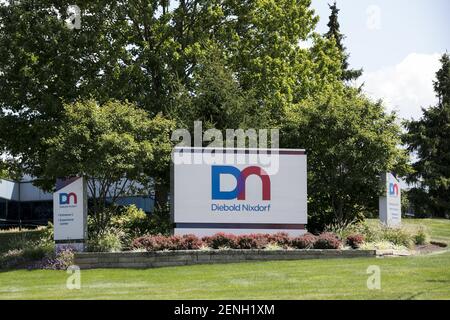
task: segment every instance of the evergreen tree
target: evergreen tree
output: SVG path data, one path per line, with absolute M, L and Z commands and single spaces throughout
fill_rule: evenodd
M 327 25 L 329 27 L 329 31 L 324 35 L 329 39 L 334 38 L 337 47 L 342 55 L 342 80 L 347 81 L 355 80 L 359 78 L 364 70 L 360 69 L 349 69 L 348 59 L 350 55 L 346 51 L 346 47 L 342 44 L 345 37 L 340 31 L 340 25 L 338 20 L 338 16 L 340 9 L 337 8 L 336 1 L 332 5 L 328 5 L 331 11 L 331 15 L 329 17 L 329 21 Z
M 439 104 L 444 105 L 450 103 L 450 60 L 448 54 L 444 54 L 441 59 L 442 66 L 440 70 L 436 74 L 436 81 L 434 81 L 434 89 L 439 100 Z
M 410 121 L 405 124 L 409 132 L 405 135 L 405 142 L 407 142 L 409 151 L 416 153 L 418 160 L 413 165 L 414 171 L 409 177 L 409 181 L 417 184 L 417 187 L 412 190 L 411 195 L 411 201 L 416 210 L 423 210 L 427 213 L 436 216 L 446 216 L 450 214 L 450 71 L 449 54 L 444 54 L 441 59 L 442 67 L 436 74 L 436 80 L 434 83 L 434 89 L 439 100 L 437 105 L 426 110 L 423 108 L 423 115 L 421 119 L 417 121 Z

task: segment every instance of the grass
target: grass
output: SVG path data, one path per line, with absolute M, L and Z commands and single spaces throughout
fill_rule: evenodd
M 404 219 L 403 222 L 405 224 L 415 225 L 422 224 L 426 226 L 431 232 L 431 236 L 432 240 L 446 243 L 446 244 L 450 245 L 450 220 L 440 219 Z
M 424 225 L 431 233 L 431 240 L 445 243 L 450 245 L 450 220 L 446 219 L 402 219 L 402 225 L 406 227 L 410 226 L 413 227 L 419 225 Z M 379 223 L 379 219 L 368 219 L 369 224 L 375 224 Z
M 65 285 L 69 275 L 63 271 L 37 270 L 33 271 L 21 270 L 0 272 L 0 299 L 450 299 L 450 250 L 443 253 L 409 257 L 393 258 L 369 258 L 322 260 L 282 261 L 190 266 L 141 270 L 123 269 L 107 269 L 87 270 L 81 271 L 81 290 L 68 290 Z M 450 220 L 408 220 L 404 223 L 424 223 L 431 231 L 432 239 L 446 242 L 450 242 Z M 379 265 L 381 272 L 381 290 L 368 290 L 366 284 L 369 276 L 366 272 L 370 265 Z
M 68 275 L 63 271 L 28 271 L 22 270 L 0 273 L 0 299 L 450 299 L 450 251 L 442 254 L 428 256 L 376 259 L 377 258 L 267 262 L 217 265 L 203 265 L 140 270 L 114 269 L 102 269 L 81 271 L 81 290 L 68 290 L 65 286 Z M 366 284 L 368 277 L 366 270 L 371 265 L 378 265 L 381 270 L 381 290 L 368 290 Z

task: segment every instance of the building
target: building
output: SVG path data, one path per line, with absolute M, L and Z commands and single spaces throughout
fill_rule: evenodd
M 5 179 L 0 179 L 0 226 L 31 226 L 44 225 L 53 220 L 53 194 L 46 192 L 39 188 L 33 185 L 34 178 L 25 177 L 20 181 L 13 181 Z M 116 202 L 117 205 L 129 205 L 133 204 L 145 211 L 146 213 L 150 213 L 153 209 L 154 200 L 152 195 L 147 195 L 130 196 L 119 198 Z

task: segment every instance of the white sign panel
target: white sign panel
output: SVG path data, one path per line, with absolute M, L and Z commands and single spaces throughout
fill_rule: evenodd
M 385 225 L 394 227 L 401 225 L 401 190 L 399 181 L 390 173 L 386 173 L 382 179 L 385 186 L 385 194 L 379 198 L 379 211 L 380 221 Z
M 70 179 L 58 182 L 57 185 L 56 191 L 53 195 L 54 216 L 53 220 L 54 224 L 54 238 L 57 243 L 83 242 L 87 237 L 87 229 L 86 225 L 87 217 L 87 194 L 86 183 L 84 179 L 80 177 Z
M 220 149 L 215 151 L 214 158 L 206 148 L 176 148 L 173 153 L 172 192 L 172 211 L 176 234 L 195 234 L 201 236 L 222 232 L 235 234 L 252 233 L 265 233 L 286 232 L 292 235 L 304 234 L 307 221 L 307 171 L 306 154 L 304 150 L 294 150 L 276 149 L 277 154 L 267 155 L 262 149 Z

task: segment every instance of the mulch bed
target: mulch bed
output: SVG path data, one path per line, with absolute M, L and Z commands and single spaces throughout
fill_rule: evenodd
M 415 250 L 417 254 L 426 254 L 445 250 L 446 248 L 441 245 L 433 244 L 429 243 L 431 244 L 421 245 L 419 245 L 415 247 Z

